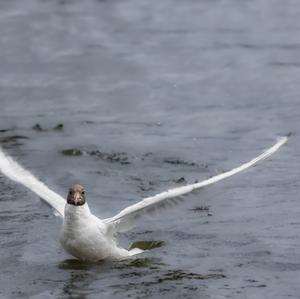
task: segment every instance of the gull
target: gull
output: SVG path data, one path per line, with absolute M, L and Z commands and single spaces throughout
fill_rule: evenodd
M 275 153 L 281 146 L 287 142 L 287 136 L 279 138 L 274 145 L 255 158 L 231 170 L 217 175 L 202 181 L 175 188 L 144 199 L 124 209 L 114 216 L 106 219 L 101 219 L 95 216 L 90 210 L 86 198 L 86 193 L 85 189 L 82 185 L 78 184 L 73 185 L 69 190 L 66 200 L 58 194 L 51 190 L 31 173 L 20 165 L 12 158 L 4 153 L 0 147 L 0 169 L 2 173 L 12 180 L 21 184 L 28 188 L 35 193 L 55 210 L 56 214 L 63 218 L 63 223 L 60 238 L 60 242 L 65 251 L 80 260 L 94 262 L 102 260 L 120 260 L 125 259 L 143 252 L 143 250 L 136 248 L 128 250 L 119 246 L 116 237 L 117 234 L 127 231 L 133 228 L 140 219 L 146 216 L 152 216 L 163 209 L 167 209 L 179 203 L 185 199 L 184 195 L 196 190 L 218 182 L 234 175 L 255 165 L 259 162 Z

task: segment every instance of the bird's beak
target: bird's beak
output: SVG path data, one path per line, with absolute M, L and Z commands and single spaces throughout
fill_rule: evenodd
M 79 203 L 82 201 L 82 197 L 80 193 L 78 192 L 77 191 L 74 195 L 74 201 L 75 205 L 81 204 Z

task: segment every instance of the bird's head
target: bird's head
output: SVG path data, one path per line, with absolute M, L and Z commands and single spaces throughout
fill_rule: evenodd
M 80 206 L 84 205 L 86 201 L 85 194 L 85 190 L 83 186 L 79 184 L 74 184 L 69 190 L 68 196 L 67 199 L 67 203 L 76 206 Z

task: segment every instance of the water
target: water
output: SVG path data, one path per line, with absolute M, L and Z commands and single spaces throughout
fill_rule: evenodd
M 271 158 L 249 171 L 189 196 L 184 204 L 154 219 L 147 219 L 134 230 L 120 237 L 121 244 L 127 246 L 138 241 L 158 245 L 137 259 L 116 263 L 82 264 L 64 253 L 57 240 L 61 222 L 32 192 L 0 176 L 0 266 L 0 298 L 251 298 L 298 298 L 300 292 L 299 281 L 300 268 L 299 173 L 300 62 L 299 58 L 300 4 L 294 0 L 237 1 L 231 0 L 146 1 L 142 0 L 78 1 L 17 0 L 0 2 L 0 142 L 2 147 L 57 192 L 64 196 L 70 184 L 78 181 L 86 186 L 90 208 L 99 216 L 108 217 L 142 198 L 185 183 L 203 179 L 236 166 L 250 159 L 273 144 L 278 135 L 293 133 L 288 144 Z

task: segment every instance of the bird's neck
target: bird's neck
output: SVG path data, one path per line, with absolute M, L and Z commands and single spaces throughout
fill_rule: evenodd
M 92 216 L 92 215 L 89 208 L 87 203 L 83 204 L 84 205 L 78 206 L 72 205 L 67 203 L 65 206 L 64 217 L 64 221 L 65 225 L 72 224 L 70 225 L 74 225 L 74 223 L 79 223 L 83 221 L 85 221 Z

